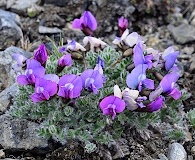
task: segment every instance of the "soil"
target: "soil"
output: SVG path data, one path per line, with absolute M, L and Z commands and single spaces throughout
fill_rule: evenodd
M 135 31 L 144 36 L 148 34 L 149 35 L 155 34 L 156 32 L 160 32 L 166 35 L 166 31 L 162 28 L 170 23 L 167 17 L 175 11 L 176 7 L 180 7 L 184 17 L 188 17 L 193 10 L 193 8 L 189 7 L 192 3 L 195 4 L 192 0 L 183 1 L 175 0 L 171 1 L 167 0 L 154 1 L 148 0 L 140 1 L 142 0 L 129 0 L 134 6 L 136 10 L 132 13 L 128 12 L 127 8 L 128 0 L 124 1 L 116 0 L 109 0 L 102 6 L 89 2 L 85 5 L 79 2 L 71 4 L 71 3 L 64 7 L 55 6 L 50 4 L 43 4 L 44 11 L 34 18 L 30 18 L 26 16 L 20 15 L 22 26 L 21 26 L 24 36 L 24 41 L 27 40 L 31 44 L 36 46 L 37 41 L 49 42 L 47 37 L 54 38 L 57 42 L 61 36 L 58 34 L 53 35 L 49 34 L 45 35 L 38 33 L 38 26 L 43 25 L 49 27 L 57 27 L 63 30 L 62 36 L 65 39 L 75 39 L 80 42 L 85 35 L 79 31 L 73 31 L 70 26 L 71 22 L 74 18 L 79 17 L 86 7 L 94 13 L 98 21 L 98 28 L 94 35 L 100 37 L 106 42 L 111 43 L 111 42 L 117 33 L 117 28 L 118 18 L 123 15 L 125 10 L 125 16 L 128 17 L 130 24 L 130 31 Z M 117 143 L 124 152 L 124 157 L 116 159 L 147 160 L 158 159 L 160 154 L 167 155 L 168 145 L 175 141 L 163 137 L 160 131 L 158 131 L 152 124 L 143 134 L 147 135 L 148 132 L 150 136 L 149 138 L 141 136 L 135 128 L 127 129 L 126 133 L 124 133 L 122 138 Z M 50 160 L 59 159 L 74 160 L 72 159 L 81 160 L 87 159 L 85 160 L 111 159 L 118 156 L 118 150 L 115 145 L 109 148 L 106 146 L 98 146 L 98 150 L 92 154 L 85 153 L 82 145 L 78 142 L 73 141 L 64 146 L 56 142 L 51 142 L 51 149 L 43 153 L 36 154 L 32 151 L 26 151 L 16 152 L 7 150 L 5 153 L 7 158 L 37 159 L 46 159 Z M 184 114 L 195 107 L 195 73 L 189 73 L 189 62 L 187 61 L 186 63 L 182 63 L 184 69 L 184 73 L 179 82 L 180 87 L 188 91 L 191 95 L 189 98 L 183 101 L 184 109 Z M 195 144 L 195 131 L 191 129 L 189 132 L 193 140 L 187 141 L 184 139 L 178 141 L 183 144 L 183 145 L 186 150 L 188 155 L 193 155 L 191 149 Z M 195 46 L 193 43 L 181 45 L 174 42 L 175 46 L 179 46 L 180 49 L 186 47 Z M 24 48 L 20 42 L 16 45 Z M 160 46 L 164 49 L 169 44 L 165 44 L 165 46 Z M 173 41 L 173 37 L 171 36 L 167 38 Z M 27 47 L 26 50 L 33 50 Z M 159 28 L 164 30 L 159 31 Z M 155 45 L 150 47 L 156 47 Z

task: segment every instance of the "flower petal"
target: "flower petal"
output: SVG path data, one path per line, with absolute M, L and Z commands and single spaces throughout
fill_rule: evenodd
M 162 96 L 159 96 L 156 100 L 147 105 L 147 111 L 150 112 L 157 111 L 158 110 L 162 107 L 164 99 Z
M 141 79 L 140 78 L 139 79 L 140 75 L 144 75 L 148 66 L 147 64 L 141 64 L 137 66 L 132 70 L 132 71 L 131 73 L 127 75 L 127 77 L 126 82 L 129 88 L 135 89 L 137 88 L 139 83 Z
M 159 85 L 163 88 L 163 93 L 170 91 L 173 87 L 173 84 L 178 80 L 179 76 L 179 74 L 175 73 L 170 73 L 172 74 L 168 74 L 164 76 Z
M 97 26 L 97 22 L 96 19 L 90 11 L 85 11 L 83 15 L 84 19 L 84 23 L 86 23 L 89 28 L 93 31 L 96 30 Z
M 174 88 L 171 90 L 172 91 L 167 94 L 169 95 L 176 100 L 180 98 L 181 96 L 181 92 L 176 88 Z
M 17 78 L 17 82 L 21 85 L 28 85 L 29 83 L 26 76 L 24 75 L 19 75 Z
M 179 51 L 177 51 L 172 53 L 171 53 L 164 58 L 165 62 L 165 67 L 166 71 L 169 71 L 173 66 L 174 65 L 179 53 Z
M 78 29 L 82 29 L 81 23 L 80 19 L 74 19 L 74 21 L 72 23 L 72 28 Z

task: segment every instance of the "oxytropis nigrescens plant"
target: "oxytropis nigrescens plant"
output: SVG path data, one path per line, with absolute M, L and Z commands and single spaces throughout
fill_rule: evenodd
M 35 120 L 41 124 L 38 130 L 39 135 L 49 138 L 51 137 L 63 143 L 70 139 L 77 139 L 83 143 L 87 152 L 93 152 L 96 148 L 96 144 L 107 144 L 112 143 L 121 136 L 126 127 L 134 127 L 138 128 L 145 127 L 150 123 L 159 119 L 159 112 L 154 112 L 160 110 L 165 102 L 167 97 L 171 97 L 176 100 L 181 97 L 181 93 L 178 89 L 176 83 L 179 77 L 179 71 L 176 63 L 179 52 L 170 47 L 161 52 L 146 46 L 137 32 L 129 33 L 128 26 L 128 21 L 123 16 L 119 20 L 120 37 L 116 37 L 113 41 L 117 48 L 113 48 L 101 40 L 92 36 L 94 31 L 97 27 L 97 23 L 95 18 L 90 11 L 85 11 L 82 17 L 73 21 L 73 28 L 79 28 L 87 35 L 83 40 L 83 46 L 74 40 L 69 40 L 64 46 L 57 46 L 53 41 L 53 49 L 52 53 L 48 54 L 45 45 L 41 44 L 37 50 L 35 50 L 33 58 L 27 59 L 18 54 L 14 54 L 13 58 L 17 61 L 17 67 L 26 64 L 25 72 L 17 77 L 17 81 L 21 86 L 17 95 L 14 99 L 14 104 L 9 111 L 11 115 L 17 117 Z

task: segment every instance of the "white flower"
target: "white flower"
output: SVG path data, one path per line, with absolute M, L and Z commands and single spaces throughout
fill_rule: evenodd
M 94 50 L 94 48 L 97 47 L 101 47 L 103 49 L 107 44 L 101 40 L 101 39 L 89 36 L 86 36 L 85 38 L 84 36 L 83 43 L 85 47 L 88 43 L 90 46 L 90 48 L 93 52 Z

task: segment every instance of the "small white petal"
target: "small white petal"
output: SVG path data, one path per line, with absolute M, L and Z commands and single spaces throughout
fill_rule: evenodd
M 122 98 L 122 93 L 118 85 L 115 85 L 114 88 L 114 96 L 121 98 Z

